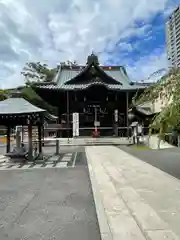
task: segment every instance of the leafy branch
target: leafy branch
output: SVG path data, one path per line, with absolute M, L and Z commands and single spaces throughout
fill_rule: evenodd
M 59 66 L 58 66 L 55 68 L 49 68 L 47 64 L 42 64 L 39 62 L 29 62 L 31 63 L 26 63 L 26 65 L 21 73 L 25 77 L 26 83 L 33 82 L 33 81 L 38 82 L 40 81 L 51 82 L 55 76 L 59 68 Z
M 158 131 L 162 138 L 163 137 L 164 137 L 166 133 L 175 129 L 178 130 L 180 129 L 180 68 L 174 68 L 169 71 L 169 72 L 156 83 L 149 87 L 139 96 L 136 95 L 133 100 L 133 104 L 136 106 L 147 102 L 154 102 L 158 101 L 162 104 L 162 108 L 160 112 L 154 117 L 150 126 L 150 131 L 151 133 L 153 129 L 157 131 Z

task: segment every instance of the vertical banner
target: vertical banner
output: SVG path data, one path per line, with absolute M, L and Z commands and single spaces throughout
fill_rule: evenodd
M 115 109 L 114 112 L 114 118 L 115 122 L 118 122 L 118 109 Z
M 79 113 L 73 113 L 73 137 L 75 137 L 79 136 Z

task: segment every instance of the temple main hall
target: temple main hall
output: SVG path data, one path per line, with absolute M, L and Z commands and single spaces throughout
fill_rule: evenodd
M 147 86 L 145 84 L 141 83 L 132 82 L 129 78 L 124 66 L 103 66 L 99 64 L 98 57 L 93 53 L 87 57 L 87 61 L 84 66 L 78 65 L 61 65 L 56 76 L 55 77 L 52 82 L 44 82 L 34 85 L 33 88 L 39 96 L 52 105 L 58 107 L 59 117 L 59 123 L 63 126 L 61 130 L 64 130 L 64 135 L 73 136 L 73 113 L 78 113 L 78 136 L 90 136 L 94 128 L 98 129 L 100 136 L 127 136 L 129 124 L 128 112 L 131 105 L 133 96 L 138 93 L 138 94 L 142 93 Z

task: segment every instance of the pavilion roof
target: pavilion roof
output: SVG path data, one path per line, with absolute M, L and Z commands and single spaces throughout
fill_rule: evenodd
M 42 113 L 47 111 L 45 110 L 40 108 L 33 105 L 29 102 L 27 101 L 23 98 L 17 97 L 19 98 L 9 98 L 3 101 L 0 101 L 0 115 L 18 115 L 25 114 Z

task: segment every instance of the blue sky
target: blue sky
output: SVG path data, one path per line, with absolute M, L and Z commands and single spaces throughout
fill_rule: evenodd
M 27 61 L 40 61 L 46 63 L 52 67 L 61 62 L 69 60 L 75 60 L 80 64 L 85 64 L 87 56 L 93 51 L 98 55 L 101 64 L 110 65 L 124 65 L 131 79 L 136 81 L 145 80 L 154 72 L 162 68 L 167 68 L 166 54 L 165 49 L 165 22 L 170 13 L 180 4 L 180 0 L 113 0 L 114 1 L 106 0 L 37 0 L 0 0 L 0 35 L 1 39 L 0 44 L 0 88 L 13 87 L 23 83 L 25 79 L 19 74 Z

